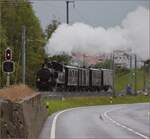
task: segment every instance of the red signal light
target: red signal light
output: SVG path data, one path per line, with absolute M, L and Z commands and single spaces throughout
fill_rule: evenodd
M 5 60 L 12 60 L 12 50 L 9 48 L 7 48 L 5 52 Z

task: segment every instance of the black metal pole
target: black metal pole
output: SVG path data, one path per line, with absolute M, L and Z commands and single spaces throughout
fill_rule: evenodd
M 130 55 L 130 71 L 132 68 L 132 55 Z
M 135 74 L 134 73 L 135 77 L 135 81 L 134 86 L 135 91 L 134 94 L 137 95 L 137 57 L 135 53 L 135 72 L 134 70 Z
M 72 0 L 71 2 L 71 0 L 67 0 L 66 3 L 66 23 L 69 24 L 69 3 L 71 3 L 75 4 L 76 3 Z M 74 5 L 73 6 L 74 8 Z
M 114 57 L 114 53 L 113 51 L 112 62 L 112 66 L 113 78 L 113 87 L 112 85 L 113 89 L 112 87 L 113 91 L 112 89 L 113 93 L 113 97 L 116 97 L 115 88 L 115 66 Z
M 130 56 L 130 86 L 132 86 L 133 81 L 132 80 L 132 75 L 133 77 L 132 73 L 133 75 L 132 68 L 132 53 Z
M 69 1 L 66 1 L 66 23 L 69 24 Z
M 146 65 L 144 61 L 144 67 L 143 71 L 144 77 L 144 92 L 146 89 Z

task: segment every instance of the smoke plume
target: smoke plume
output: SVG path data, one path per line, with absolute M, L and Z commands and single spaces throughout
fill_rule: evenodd
M 61 54 L 63 52 L 67 53 L 71 55 L 73 51 L 74 52 L 79 52 L 84 54 L 93 55 L 97 55 L 103 53 L 110 53 L 114 50 L 119 49 L 132 49 L 132 52 L 137 54 L 143 59 L 147 59 L 149 54 L 149 9 L 148 9 L 144 7 L 139 7 L 134 11 L 130 12 L 122 22 L 121 25 L 116 26 L 114 27 L 110 27 L 106 29 L 103 27 L 94 27 L 81 23 L 74 23 L 73 25 L 61 24 L 52 35 L 47 44 L 45 49 L 46 49 L 47 54 L 52 56 L 53 55 Z

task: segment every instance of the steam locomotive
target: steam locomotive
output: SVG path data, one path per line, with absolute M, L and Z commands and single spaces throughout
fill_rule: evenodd
M 42 68 L 39 70 L 38 71 L 36 77 L 36 87 L 41 91 L 52 91 L 56 90 L 63 91 L 98 91 L 103 90 L 101 89 L 107 90 L 110 88 L 112 88 L 113 82 L 113 71 L 109 69 L 104 69 L 88 68 L 84 68 L 66 65 L 61 64 L 53 61 L 54 62 L 50 62 L 43 64 Z

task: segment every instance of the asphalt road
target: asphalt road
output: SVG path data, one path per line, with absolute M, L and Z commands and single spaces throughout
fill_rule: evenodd
M 48 118 L 40 135 L 40 139 L 52 139 L 56 138 L 65 139 L 93 139 L 128 139 L 149 139 L 150 137 L 150 104 L 146 103 L 142 103 L 140 104 L 131 104 L 115 105 L 95 106 L 78 108 L 65 110 L 54 114 Z

